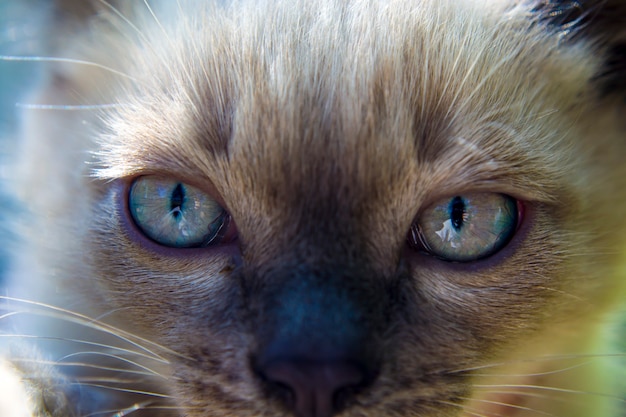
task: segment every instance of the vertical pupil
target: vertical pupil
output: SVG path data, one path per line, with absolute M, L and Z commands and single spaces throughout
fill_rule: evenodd
M 465 203 L 461 197 L 457 196 L 451 201 L 450 208 L 450 219 L 454 228 L 456 229 L 460 229 L 464 223 L 465 213 L 466 208 Z
M 178 183 L 172 192 L 170 199 L 170 211 L 177 219 L 181 214 L 185 193 L 182 184 Z

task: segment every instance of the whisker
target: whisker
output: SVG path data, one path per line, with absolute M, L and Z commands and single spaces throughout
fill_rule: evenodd
M 571 299 L 576 302 L 584 304 L 588 306 L 592 306 L 592 304 L 587 300 L 586 300 L 579 296 L 573 294 L 566 291 L 550 287 L 542 286 L 540 286 L 537 288 L 563 295 Z M 573 253 L 567 255 L 570 257 L 574 257 L 576 255 Z
M 126 384 L 128 385 L 139 384 L 144 381 L 140 379 L 126 378 L 116 377 L 94 376 L 80 376 L 78 377 L 73 377 L 72 380 L 81 384 L 95 383 L 106 384 Z
M 550 401 L 567 402 L 571 402 L 571 399 L 565 399 L 558 396 L 552 396 L 547 394 L 543 394 L 534 392 L 529 392 L 522 390 L 491 390 L 493 391 L 488 391 L 488 393 L 500 395 L 511 395 L 527 397 L 542 399 L 549 399 Z
M 112 410 L 114 409 L 100 411 L 81 416 L 82 417 L 94 417 L 104 415 L 108 415 L 108 417 L 123 417 L 128 415 L 136 411 L 145 410 L 183 410 L 188 411 L 201 409 L 197 407 L 183 407 L 171 405 L 153 405 L 153 402 L 146 402 L 141 404 L 135 404 L 122 410 Z
M 105 0 L 97 0 L 102 4 L 110 10 L 127 25 L 138 35 L 140 36 L 142 40 L 147 41 L 142 31 L 130 20 L 119 10 L 109 2 Z
M 165 359 L 153 357 L 144 353 L 112 345 L 102 343 L 86 341 L 86 340 L 68 338 L 49 336 L 30 335 L 18 334 L 0 334 L 0 337 L 23 338 L 21 339 L 51 340 L 64 342 L 68 342 L 95 347 L 99 347 L 133 355 L 163 363 L 168 364 L 171 363 Z
M 129 359 L 124 358 L 120 356 L 103 352 L 91 351 L 85 351 L 81 352 L 77 352 L 64 356 L 57 361 L 62 362 L 66 359 L 72 358 L 78 356 L 90 355 L 95 356 L 105 357 L 117 360 L 135 366 L 140 369 L 142 369 L 156 376 L 158 376 L 164 379 L 169 379 L 161 374 L 147 367 Z
M 52 62 L 67 63 L 88 66 L 98 68 L 133 81 L 137 82 L 138 80 L 131 76 L 123 72 L 114 69 L 105 65 L 94 62 L 77 59 L 56 57 L 30 56 L 1 55 L 0 55 L 0 60 L 7 61 L 32 62 Z
M 502 402 L 490 400 L 482 399 L 474 399 L 462 397 L 458 397 L 460 398 L 469 401 L 469 400 L 476 401 L 483 403 L 506 407 L 508 408 L 512 408 L 525 411 L 529 411 L 534 413 L 543 415 L 551 417 L 555 417 L 553 414 L 543 411 L 535 409 L 528 407 Z
M 30 110 L 55 110 L 78 111 L 95 110 L 124 107 L 124 104 L 116 104 L 112 103 L 106 104 L 82 105 L 61 105 L 39 104 L 17 103 L 14 105 L 18 108 Z
M 153 44 L 148 40 L 143 32 L 127 17 L 114 6 L 106 0 L 97 0 L 109 9 L 129 27 L 136 33 L 143 42 L 147 48 L 151 51 L 154 56 L 158 58 L 163 66 L 169 70 L 169 72 L 173 72 L 168 60 L 164 59 L 162 56 L 157 53 L 155 49 Z
M 122 410 L 105 410 L 93 413 L 88 414 L 81 417 L 91 417 L 111 413 L 110 417 L 121 417 L 129 415 L 134 412 L 139 410 L 146 409 L 144 405 L 140 404 L 135 404 Z M 151 404 L 149 403 L 142 403 L 145 404 Z
M 105 313 L 103 313 L 100 315 L 94 318 L 95 321 L 101 321 L 105 318 L 115 313 L 122 311 L 128 310 L 129 308 L 130 307 L 125 307 L 123 308 L 119 308 L 110 310 Z
M 480 384 L 476 384 L 472 386 L 478 389 L 505 388 L 528 389 L 540 390 L 560 393 L 580 395 L 586 395 L 606 398 L 619 401 L 619 402 L 626 403 L 626 399 L 619 396 L 608 394 L 589 391 L 584 391 L 548 386 L 525 384 L 490 384 L 486 385 Z
M 495 377 L 493 376 L 502 377 L 523 377 L 540 376 L 551 375 L 566 372 L 570 370 L 576 369 L 592 363 L 591 361 L 587 361 L 582 363 L 550 371 L 541 372 L 537 373 L 517 374 L 497 374 L 495 373 L 491 374 L 487 373 L 483 374 L 476 373 L 472 373 L 472 376 L 483 377 Z
M 143 395 L 160 398 L 169 399 L 173 398 L 172 396 L 167 394 L 150 391 L 139 390 L 127 388 L 117 387 L 100 384 L 85 382 L 71 382 L 70 385 L 85 386 L 118 392 L 123 392 L 123 393 Z
M 22 358 L 11 358 L 11 362 L 33 363 L 37 364 L 61 367 L 75 367 L 95 369 L 99 370 L 146 376 L 163 376 L 152 371 L 146 372 L 122 368 L 111 367 L 84 362 L 61 362 L 53 361 Z
M 165 363 L 169 361 L 140 343 L 155 347 L 167 353 L 189 360 L 193 359 L 170 349 L 157 343 L 132 334 L 115 327 L 88 317 L 88 316 L 58 307 L 39 302 L 5 296 L 0 296 L 0 300 L 12 301 L 25 304 L 31 306 L 41 307 L 60 314 L 52 314 L 46 311 L 46 315 L 52 317 L 65 321 L 70 322 L 109 334 L 122 340 L 144 351 Z M 42 315 L 42 312 L 32 311 L 25 311 L 21 313 Z
M 485 414 L 474 408 L 470 407 L 466 405 L 458 404 L 450 401 L 440 400 L 435 401 L 441 404 L 453 406 L 462 410 L 466 414 L 476 417 L 499 417 L 491 413 Z
M 614 352 L 610 353 L 604 353 L 594 354 L 590 353 L 576 354 L 548 355 L 534 358 L 525 358 L 507 361 L 508 362 L 499 362 L 483 365 L 479 365 L 477 366 L 444 371 L 447 374 L 452 374 L 468 372 L 485 369 L 495 368 L 514 364 L 525 363 L 535 363 L 553 361 L 577 359 L 593 359 L 626 357 L 626 352 Z M 443 371 L 433 372 L 436 373 L 440 373 Z
M 143 3 L 161 32 L 166 40 L 173 50 L 176 50 L 175 44 L 169 34 L 164 27 L 147 0 L 143 0 Z M 188 69 L 188 65 L 183 62 L 183 58 L 177 54 L 175 57 L 178 62 L 188 81 L 188 86 L 190 86 L 198 102 L 201 102 L 201 96 L 199 92 L 196 88 L 191 75 Z M 200 115 L 201 113 L 195 104 L 195 103 L 189 96 L 185 89 L 183 92 L 196 114 Z
M 45 317 L 49 317 L 76 324 L 105 333 L 120 339 L 151 355 L 146 356 L 154 360 L 164 363 L 168 363 L 168 360 L 142 345 L 132 340 L 135 336 L 113 327 L 102 323 L 84 320 L 86 316 L 68 314 L 66 316 L 57 314 L 53 314 L 48 312 L 44 313 L 33 311 L 20 311 L 15 314 L 25 314 L 42 315 Z M 66 313 L 70 313 L 59 308 L 59 311 Z M 41 336 L 33 336 L 32 337 L 38 338 Z M 147 343 L 152 343 L 148 341 L 144 341 Z M 10 335 L 1 335 L 4 336 L 12 336 Z M 129 336 L 125 336 L 126 333 Z
M 0 321 L 11 317 L 14 316 L 21 314 L 21 312 L 13 311 L 11 311 L 11 312 L 0 315 Z

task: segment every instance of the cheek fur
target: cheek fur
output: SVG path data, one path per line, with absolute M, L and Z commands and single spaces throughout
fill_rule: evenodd
M 167 322 L 173 328 L 181 317 L 207 316 L 212 308 L 227 304 L 237 280 L 230 279 L 241 263 L 238 246 L 233 243 L 213 247 L 190 249 L 174 249 L 159 245 L 147 238 L 136 228 L 128 212 L 126 186 L 121 180 L 112 184 L 98 204 L 107 215 L 93 225 L 96 229 L 93 235 L 97 237 L 89 245 L 97 277 L 110 303 L 124 309 L 135 311 L 131 320 L 147 328 L 162 328 Z M 154 296 L 163 293 L 163 298 Z

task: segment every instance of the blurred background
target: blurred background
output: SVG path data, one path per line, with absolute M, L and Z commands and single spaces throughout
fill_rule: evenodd
M 41 64 L 31 62 L 7 61 L 0 58 L 0 287 L 1 289 L 8 262 L 6 243 L 15 238 L 6 227 L 6 221 L 20 208 L 13 204 L 11 197 L 4 188 L 8 174 L 7 159 L 16 145 L 14 138 L 19 122 L 17 105 L 23 94 L 36 82 Z M 41 41 L 47 15 L 47 8 L 50 2 L 42 0 L 0 0 L 0 55 L 7 56 L 37 56 L 42 54 Z

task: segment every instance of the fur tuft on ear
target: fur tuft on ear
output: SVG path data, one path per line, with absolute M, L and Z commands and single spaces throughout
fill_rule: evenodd
M 539 0 L 533 10 L 539 14 L 539 20 L 559 32 L 567 39 L 574 42 L 585 39 L 597 45 L 599 52 L 604 56 L 604 64 L 595 79 L 598 89 L 603 96 L 617 94 L 626 97 L 626 1 L 622 0 Z

